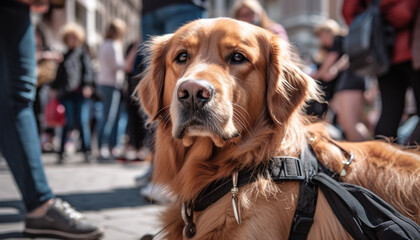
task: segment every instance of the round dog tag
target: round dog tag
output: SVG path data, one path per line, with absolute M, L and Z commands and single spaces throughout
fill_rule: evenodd
M 196 227 L 194 223 L 192 222 L 188 223 L 184 228 L 184 234 L 187 238 L 191 238 L 195 236 L 196 232 Z

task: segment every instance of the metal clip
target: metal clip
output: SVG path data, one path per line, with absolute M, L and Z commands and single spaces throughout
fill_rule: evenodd
M 191 207 L 187 207 L 187 203 L 183 203 L 181 212 L 182 218 L 185 224 L 183 233 L 185 237 L 189 239 L 195 236 L 196 232 L 196 227 L 193 221 L 193 211 Z
M 340 172 L 340 176 L 343 177 L 347 175 L 347 172 L 345 168 L 351 164 L 354 158 L 354 155 L 350 153 L 349 156 L 350 154 L 349 160 L 347 161 L 344 160 L 342 163 L 343 163 L 343 166 Z
M 237 171 L 232 174 L 232 179 L 233 187 L 231 188 L 232 200 L 232 204 L 234 215 L 236 220 L 239 225 L 241 224 L 241 211 L 238 196 L 237 197 L 239 190 L 237 186 L 238 182 L 238 173 Z

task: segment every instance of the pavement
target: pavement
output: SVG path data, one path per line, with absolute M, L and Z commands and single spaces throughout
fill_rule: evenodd
M 134 183 L 134 178 L 146 172 L 149 163 L 145 162 L 129 163 L 123 163 L 113 162 L 88 164 L 83 162 L 82 154 L 76 154 L 68 158 L 63 165 L 56 165 L 56 154 L 43 154 L 43 160 L 47 177 L 50 185 L 56 196 L 68 201 L 71 205 L 84 214 L 89 221 L 102 227 L 106 230 L 103 239 L 140 239 L 142 235 L 149 233 L 155 233 L 159 231 L 158 214 L 165 207 L 149 203 L 139 195 L 139 190 Z M 0 239 L 25 239 L 22 233 L 24 226 L 23 222 L 25 211 L 19 192 L 5 161 L 0 158 Z

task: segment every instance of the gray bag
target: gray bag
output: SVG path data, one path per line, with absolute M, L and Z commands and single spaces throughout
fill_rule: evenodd
M 363 12 L 355 17 L 349 28 L 349 33 L 344 42 L 344 51 L 349 57 L 350 65 L 350 69 L 354 71 L 357 75 L 364 76 L 378 76 L 387 72 L 391 64 L 390 62 L 391 48 L 394 41 L 394 30 L 390 25 L 384 22 L 380 14 L 379 3 L 380 5 L 380 0 L 372 0 L 370 6 Z

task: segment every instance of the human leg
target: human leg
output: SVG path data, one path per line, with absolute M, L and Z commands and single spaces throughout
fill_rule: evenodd
M 138 104 L 138 103 L 131 99 L 130 98 L 127 102 L 128 118 L 128 123 L 127 130 L 126 132 L 129 137 L 129 144 L 138 150 L 143 146 L 143 140 L 145 137 L 145 122 L 141 114 Z
M 99 150 L 102 146 L 104 137 L 104 131 L 107 120 L 107 117 L 109 114 L 110 107 L 111 103 L 112 91 L 112 87 L 99 85 L 98 87 L 97 85 L 97 92 L 101 102 L 101 107 L 100 120 L 98 124 L 98 128 L 97 132 L 98 136 L 98 144 Z
M 45 175 L 42 161 L 38 134 L 34 115 L 32 105 L 35 95 L 36 70 L 35 53 L 35 46 L 33 32 L 33 28 L 30 22 L 29 9 L 22 7 L 11 8 L 2 6 L 0 10 L 0 129 L 0 150 L 4 156 L 10 168 L 21 193 L 27 211 L 30 212 L 37 208 L 54 197 L 54 196 L 49 186 Z
M 116 142 L 117 134 L 117 123 L 120 104 L 121 96 L 120 90 L 114 89 L 113 88 L 111 98 L 111 102 L 109 106 L 108 115 L 105 116 L 107 120 L 104 128 L 103 143 L 107 144 L 107 146 L 111 149 L 115 146 Z
M 28 214 L 25 220 L 25 233 L 30 233 L 34 237 L 54 232 L 50 236 L 62 238 L 66 236 L 77 239 L 99 238 L 104 232 L 82 220 L 75 222 L 75 216 L 83 216 L 74 210 L 70 213 L 70 204 L 58 205 L 60 199 L 55 199 L 47 182 L 41 158 L 41 153 L 32 104 L 34 100 L 36 79 L 35 74 L 36 67 L 34 34 L 29 14 L 29 8 L 17 2 L 8 0 L 2 0 L 0 4 L 0 130 L 0 149 L 6 160 L 22 195 Z
M 397 136 L 397 132 L 404 109 L 405 103 L 405 95 L 408 83 L 405 75 L 403 71 L 401 71 L 401 65 L 395 65 L 390 68 L 388 73 L 378 78 L 378 84 L 381 95 L 381 101 L 382 105 L 381 114 L 375 129 L 375 137 L 379 137 L 383 136 L 387 137 L 396 138 Z
M 116 146 L 119 147 L 123 147 L 125 134 L 126 132 L 128 121 L 128 115 L 126 105 L 126 99 L 125 101 L 122 97 L 119 107 L 118 117 L 116 123 L 117 127 L 116 128 Z
M 90 152 L 91 150 L 91 134 L 89 122 L 90 118 L 90 107 L 89 100 L 80 95 L 79 97 L 78 95 L 78 102 L 80 110 L 79 119 L 81 133 L 82 143 L 82 151 L 85 152 Z
M 416 70 L 412 69 L 410 65 L 407 71 L 409 71 L 410 78 L 410 84 L 412 87 L 416 101 L 417 115 L 420 116 L 420 70 Z M 408 144 L 420 144 L 420 122 L 419 122 L 413 131 L 408 139 Z
M 80 150 L 84 153 L 85 162 L 93 162 L 94 159 L 91 153 L 91 139 L 90 116 L 90 112 L 91 108 L 90 99 L 85 99 L 81 93 L 76 93 L 75 113 L 75 123 L 77 127 L 80 131 L 80 137 L 82 145 Z
M 63 160 L 63 155 L 65 151 L 65 145 L 67 141 L 68 134 L 72 128 L 74 124 L 74 119 L 75 113 L 78 109 L 75 109 L 75 104 L 74 100 L 72 96 L 70 96 L 60 99 L 61 104 L 64 106 L 65 110 L 66 123 L 64 125 L 62 129 L 61 136 L 60 148 L 58 154 L 59 154 L 58 159 L 58 163 L 61 164 Z
M 359 90 L 345 90 L 335 93 L 334 97 L 333 102 L 334 109 L 337 114 L 338 122 L 343 129 L 345 136 L 346 140 L 351 141 L 362 141 L 367 140 L 368 136 L 368 129 L 361 123 L 361 119 L 363 103 L 363 91 Z

